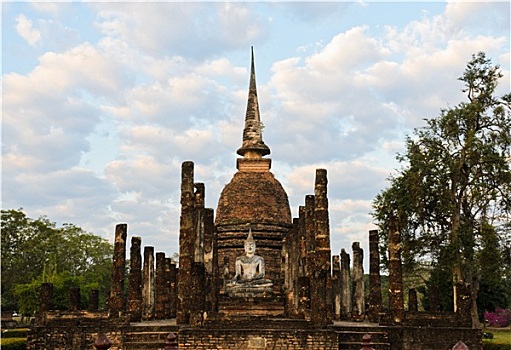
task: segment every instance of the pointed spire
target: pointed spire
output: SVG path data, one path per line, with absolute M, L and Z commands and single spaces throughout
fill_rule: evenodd
M 250 242 L 255 243 L 255 241 L 252 234 L 251 229 L 252 228 L 249 228 L 249 232 L 246 240 L 245 241 L 246 243 Z
M 270 150 L 268 146 L 263 143 L 262 136 L 262 127 L 260 117 L 256 86 L 254 58 L 253 47 L 251 49 L 252 58 L 251 61 L 251 69 L 249 90 L 245 122 L 245 126 L 243 132 L 243 138 L 242 147 L 237 150 L 238 154 L 246 158 L 261 158 L 266 155 L 270 154 Z

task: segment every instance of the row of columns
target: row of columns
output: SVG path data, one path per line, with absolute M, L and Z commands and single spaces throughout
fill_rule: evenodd
M 299 217 L 293 220 L 293 227 L 284 240 L 283 257 L 285 262 L 282 266 L 285 282 L 284 286 L 287 296 L 286 310 L 289 316 L 299 318 L 309 319 L 318 326 L 322 326 L 331 323 L 333 315 L 330 238 L 327 190 L 327 173 L 325 169 L 317 169 L 315 178 L 314 195 L 306 195 L 305 200 L 305 206 L 299 206 Z
M 177 324 L 200 324 L 204 321 L 205 313 L 217 310 L 219 279 L 216 230 L 214 224 L 214 214 L 213 209 L 205 208 L 205 188 L 203 183 L 194 183 L 194 163 L 190 161 L 182 162 L 181 183 L 181 207 L 179 243 L 180 249 L 180 272 L 179 276 Z
M 144 247 L 144 259 L 142 268 L 141 237 L 131 237 L 130 260 L 127 294 L 125 290 L 124 285 L 126 270 L 126 246 L 127 224 L 117 224 L 115 231 L 115 238 L 110 295 L 108 301 L 108 307 L 111 317 L 118 317 L 127 311 L 131 321 L 136 321 L 158 319 L 176 318 L 177 304 L 176 300 L 178 268 L 173 260 L 162 252 L 157 252 L 154 256 L 154 247 L 148 246 Z

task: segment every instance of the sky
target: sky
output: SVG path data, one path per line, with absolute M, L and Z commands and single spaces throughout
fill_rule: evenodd
M 170 255 L 178 251 L 181 163 L 190 160 L 195 163 L 195 181 L 206 184 L 206 206 L 215 209 L 222 190 L 236 172 L 236 151 L 241 145 L 248 90 L 251 46 L 254 47 L 256 76 L 264 142 L 271 148 L 272 171 L 287 192 L 294 218 L 307 195 L 314 192 L 315 169 L 327 168 L 332 255 L 344 248 L 349 252 L 355 240 L 368 252 L 368 231 L 376 228 L 370 214 L 374 197 L 389 185 L 387 178 L 401 166 L 394 157 L 404 150 L 405 137 L 445 110 L 467 100 L 459 79 L 472 55 L 483 50 L 494 64 L 499 64 L 504 75 L 497 90 L 501 95 L 510 91 L 510 2 L 492 2 L 172 2 L 2 2 L 2 209 L 22 209 L 31 219 L 46 216 L 59 225 L 71 223 L 113 241 L 116 223 L 128 223 L 128 243 L 132 236 L 142 237 L 142 245 Z

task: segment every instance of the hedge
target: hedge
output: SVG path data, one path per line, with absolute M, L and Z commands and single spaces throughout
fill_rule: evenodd
M 1 349 L 4 350 L 26 350 L 27 344 L 27 339 L 25 338 L 5 338 L 5 340 L 2 336 L 1 343 Z
M 4 338 L 25 338 L 27 337 L 28 329 L 26 328 L 21 328 L 17 329 L 10 329 L 2 331 L 2 333 L 1 337 Z
M 483 350 L 511 350 L 511 344 L 502 344 L 489 342 L 483 341 Z

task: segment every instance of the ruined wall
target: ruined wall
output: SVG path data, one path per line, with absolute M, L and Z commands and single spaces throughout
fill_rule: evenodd
M 209 350 L 213 349 L 224 350 L 255 349 L 266 349 L 307 350 L 338 350 L 338 345 L 337 336 L 335 332 L 327 330 L 298 330 L 294 329 L 260 330 L 218 329 L 214 330 L 190 328 L 182 328 L 179 333 L 178 339 L 179 349 L 198 349 Z
M 123 328 L 127 323 L 127 319 L 120 318 L 112 319 L 107 311 L 90 312 L 46 311 L 39 325 L 33 326 L 29 331 L 27 339 L 27 350 L 55 349 L 66 350 L 92 350 L 96 348 L 93 345 L 100 333 L 105 333 L 112 343 L 110 350 L 118 350 L 122 349 L 123 335 Z
M 389 328 L 389 338 L 392 350 L 450 350 L 460 339 L 466 344 L 470 350 L 482 350 L 482 337 L 481 330 L 468 328 L 434 327 L 415 327 L 401 326 L 399 327 L 393 327 Z

